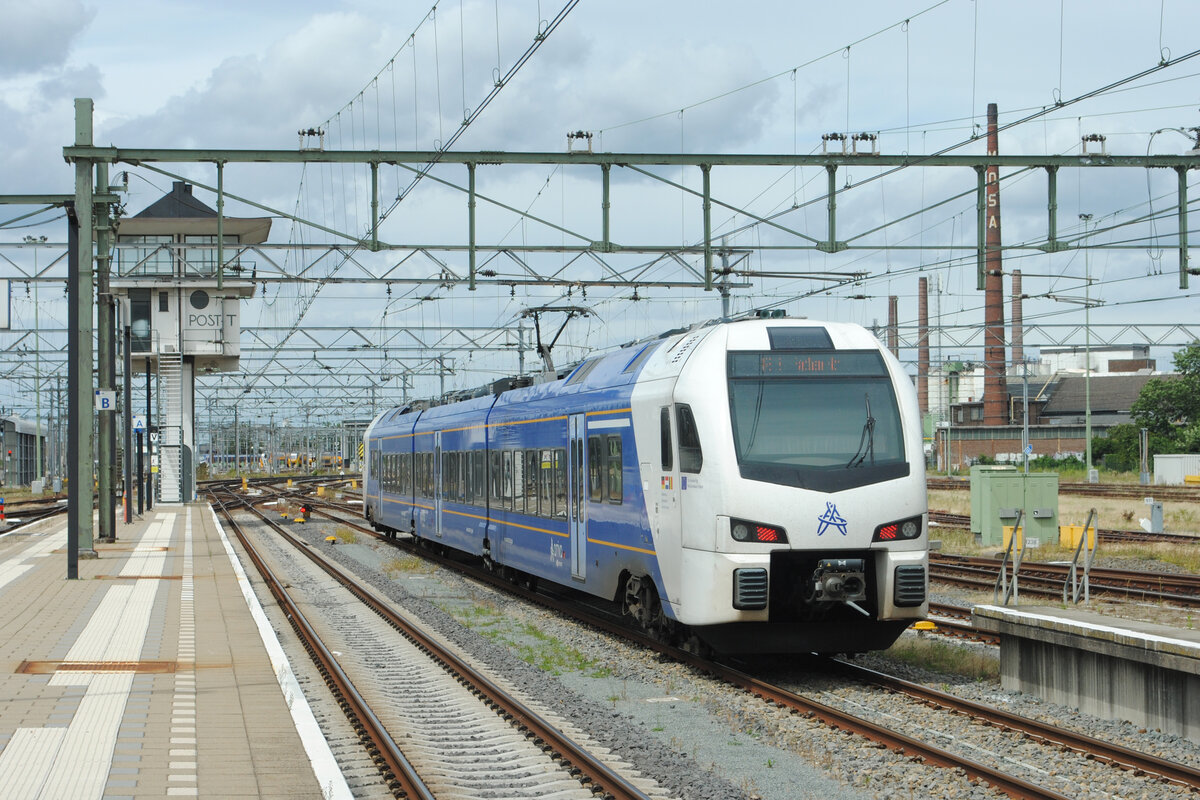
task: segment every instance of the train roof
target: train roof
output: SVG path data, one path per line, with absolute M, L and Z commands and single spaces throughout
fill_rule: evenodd
M 30 420 L 15 416 L 7 416 L 0 418 L 0 423 L 5 431 L 15 432 L 21 434 L 33 434 L 38 433 L 38 424 L 37 420 Z M 45 429 L 43 425 L 40 433 L 45 434 Z
M 461 415 L 476 414 L 493 406 L 497 408 L 549 398 L 626 386 L 636 381 L 651 357 L 660 350 L 672 355 L 671 365 L 660 365 L 652 370 L 656 375 L 666 366 L 668 372 L 677 373 L 681 363 L 707 334 L 722 327 L 730 331 L 728 345 L 734 349 L 772 349 L 767 332 L 772 328 L 823 328 L 831 335 L 833 346 L 839 349 L 878 346 L 878 340 L 862 327 L 851 323 L 835 323 L 787 317 L 771 312 L 750 312 L 737 318 L 723 318 L 665 332 L 656 336 L 627 343 L 619 349 L 596 355 L 557 371 L 555 379 L 539 381 L 529 376 L 500 379 L 489 386 L 449 394 L 439 403 L 420 402 L 384 411 L 372 423 L 366 435 L 377 429 L 393 432 L 419 428 L 417 412 L 421 422 L 443 421 Z

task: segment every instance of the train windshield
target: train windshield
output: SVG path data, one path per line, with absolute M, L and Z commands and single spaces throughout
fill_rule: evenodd
M 729 396 L 737 459 L 743 478 L 824 491 L 835 491 L 907 475 L 909 470 L 905 455 L 902 429 L 896 395 L 881 356 L 877 351 L 772 352 L 766 353 L 735 352 L 729 358 Z

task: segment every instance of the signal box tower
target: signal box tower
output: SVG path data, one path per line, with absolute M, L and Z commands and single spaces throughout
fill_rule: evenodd
M 190 184 L 175 182 L 170 193 L 119 225 L 116 267 L 111 282 L 112 292 L 121 302 L 123 324 L 130 327 L 130 356 L 133 372 L 157 377 L 157 408 L 151 419 L 157 421 L 157 460 L 152 450 L 151 464 L 159 466 L 158 502 L 168 504 L 187 502 L 195 496 L 195 378 L 198 373 L 238 371 L 240 359 L 240 300 L 254 295 L 253 267 L 228 255 L 245 245 L 264 242 L 269 234 L 271 218 L 225 218 L 193 196 Z M 218 265 L 218 234 L 222 237 L 224 264 Z

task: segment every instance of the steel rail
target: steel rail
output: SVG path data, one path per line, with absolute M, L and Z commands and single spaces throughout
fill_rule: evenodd
M 227 507 L 214 493 L 210 492 L 210 496 L 232 528 L 243 548 L 284 610 L 302 642 L 325 677 L 326 682 L 339 701 L 361 738 L 370 743 L 368 751 L 379 767 L 384 779 L 393 791 L 400 791 L 404 797 L 422 800 L 435 800 L 435 798 L 342 669 L 333 655 L 324 645 L 315 631 L 285 588 L 249 541 Z
M 1096 484 L 1073 482 L 1059 482 L 1059 493 L 1102 497 L 1141 498 L 1153 495 L 1156 499 L 1200 503 L 1200 488 L 1181 486 L 1151 486 L 1116 484 Z M 964 490 L 970 487 L 970 480 L 929 476 L 926 480 L 928 490 Z
M 975 628 L 971 621 L 971 609 L 930 602 L 930 613 L 937 616 L 928 620 L 936 626 L 936 632 L 947 636 L 975 641 L 990 644 L 1000 644 L 1000 638 L 998 634 L 981 631 Z
M 1103 541 L 1115 543 L 1129 542 L 1136 543 L 1162 542 L 1177 543 L 1200 543 L 1200 536 L 1180 533 L 1152 533 L 1140 530 L 1130 530 L 1095 528 L 1096 535 Z M 970 523 L 970 516 L 935 510 L 929 510 L 929 522 L 949 527 L 966 529 Z
M 1124 570 L 1093 567 L 1090 571 L 1092 590 L 1130 594 L 1158 600 L 1167 600 L 1188 605 L 1200 604 L 1200 575 Z M 930 568 L 936 567 L 995 577 L 1001 562 L 997 559 L 975 556 L 961 556 L 930 553 Z M 1023 584 L 1028 579 L 1057 583 L 1060 591 L 1068 573 L 1069 565 L 1045 562 L 1022 561 L 1020 575 Z
M 288 532 L 251 505 L 246 506 L 279 532 L 301 552 L 407 638 L 475 691 L 485 702 L 513 724 L 525 730 L 542 749 L 568 765 L 582 784 L 591 784 L 593 792 L 603 793 L 615 800 L 650 800 L 649 796 L 516 698 L 426 634 L 417 626 L 378 598 L 358 581 L 332 564 L 312 548 L 298 541 Z
M 866 683 L 883 687 L 889 690 L 981 720 L 987 724 L 1002 727 L 1037 739 L 1055 744 L 1088 757 L 1098 759 L 1127 770 L 1152 774 L 1164 780 L 1193 789 L 1200 789 L 1200 770 L 1150 754 L 1140 752 L 1082 734 L 1009 713 L 1000 709 L 978 703 L 858 665 L 839 660 L 838 664 L 844 672 Z

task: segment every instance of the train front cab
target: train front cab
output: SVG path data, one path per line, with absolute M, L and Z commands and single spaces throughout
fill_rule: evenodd
M 722 652 L 853 652 L 885 648 L 912 622 L 926 615 L 927 534 L 924 474 L 915 392 L 898 363 L 860 326 L 820 326 L 818 347 L 787 347 L 807 341 L 806 334 L 770 334 L 768 328 L 794 330 L 804 323 L 754 321 L 716 328 L 690 342 L 684 337 L 677 344 L 678 379 L 672 380 L 664 360 L 648 366 L 645 384 L 634 395 L 644 482 L 652 488 L 648 503 L 669 614 Z M 806 449 L 825 450 L 820 464 L 806 469 L 771 464 L 772 456 Z M 788 361 L 794 369 L 780 374 L 770 372 Z M 821 374 L 832 364 L 845 372 Z M 794 368 L 798 364 L 816 371 L 812 375 Z

